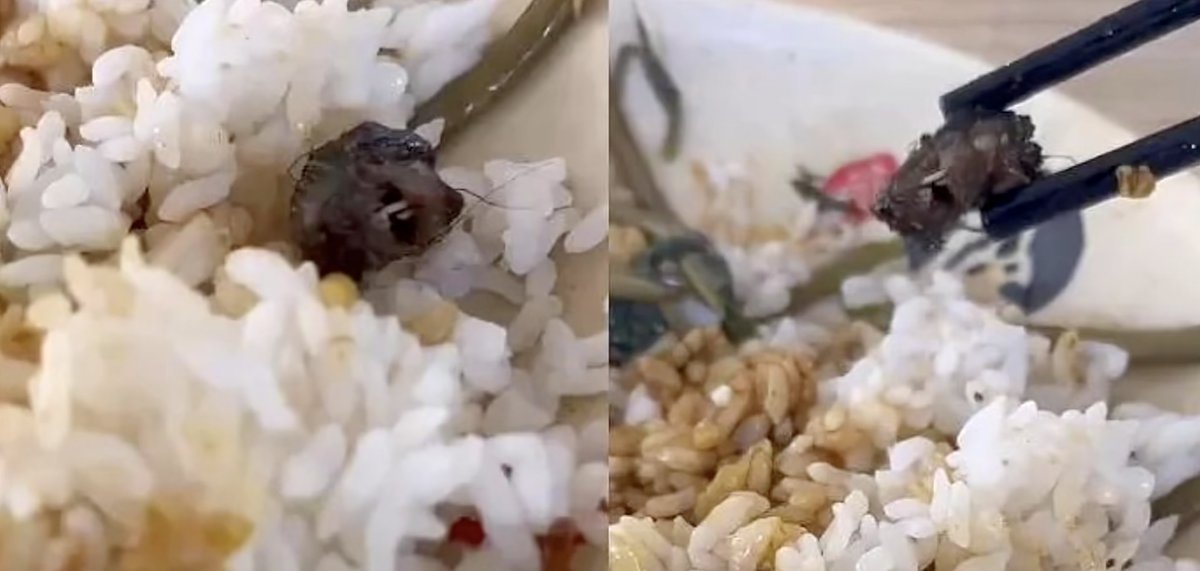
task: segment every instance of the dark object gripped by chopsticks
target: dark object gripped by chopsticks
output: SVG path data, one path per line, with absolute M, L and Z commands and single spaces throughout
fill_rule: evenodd
M 982 112 L 999 112 L 1041 91 L 1164 35 L 1200 20 L 1200 0 L 1140 0 L 1074 33 L 944 95 L 940 104 L 947 120 L 959 115 Z M 992 238 L 1007 238 L 1067 212 L 1083 209 L 1119 194 L 1118 168 L 1140 169 L 1144 166 L 1157 180 L 1172 175 L 1200 161 L 1200 117 L 1182 123 L 1063 171 L 1041 178 L 1022 188 L 989 196 L 981 208 L 984 229 Z

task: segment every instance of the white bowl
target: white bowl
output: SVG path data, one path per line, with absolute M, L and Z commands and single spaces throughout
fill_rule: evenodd
M 635 8 L 646 25 L 650 42 L 682 94 L 684 115 L 679 156 L 671 162 L 651 155 L 652 168 L 672 204 L 685 220 L 695 222 L 699 212 L 692 166 L 695 161 L 740 163 L 748 170 L 758 219 L 778 222 L 794 215 L 799 202 L 790 183 L 799 165 L 824 173 L 846 162 L 884 150 L 902 157 L 918 135 L 939 126 L 938 96 L 988 70 L 990 66 L 947 49 L 869 25 L 814 10 L 762 0 L 615 0 L 610 9 L 610 57 L 636 41 Z M 1045 324 L 1126 329 L 1165 328 L 1200 325 L 1200 180 L 1188 173 L 1164 181 L 1152 197 L 1143 201 L 1110 201 L 1075 218 L 1062 220 L 1024 236 L 1012 260 L 1024 269 L 1014 279 L 1033 293 L 1031 319 Z M 1039 96 L 1017 108 L 1035 118 L 1037 137 L 1050 154 L 1086 159 L 1134 140 L 1132 133 L 1064 96 L 1051 92 Z M 1200 411 L 1199 367 L 1178 367 L 1133 373 L 1119 383 L 1118 397 L 1148 400 L 1173 409 Z M 619 102 L 642 148 L 658 148 L 665 133 L 666 119 L 639 66 L 634 66 Z M 979 235 L 954 236 L 942 261 Z M 1200 544 L 1180 542 L 1177 552 L 1200 556 Z M 994 246 L 972 254 L 977 259 L 997 257 Z
M 692 161 L 741 162 L 749 171 L 762 221 L 779 221 L 793 215 L 799 202 L 789 184 L 799 164 L 824 173 L 849 160 L 883 150 L 902 156 L 918 135 L 939 126 L 938 95 L 988 70 L 990 66 L 950 50 L 862 23 L 807 9 L 766 1 L 656 0 L 637 2 L 652 42 L 683 95 L 684 122 L 680 157 L 668 163 L 655 162 L 657 174 L 683 217 L 695 220 L 699 202 L 688 198 L 693 182 Z M 1034 264 L 1035 321 L 1074 326 L 1137 328 L 1165 328 L 1200 324 L 1200 219 L 1200 179 L 1179 175 L 1162 183 L 1154 196 L 1144 201 L 1110 201 L 1083 214 L 1082 249 L 1056 227 L 1029 254 L 1031 235 L 1022 240 L 1023 263 Z M 1050 154 L 1083 160 L 1135 139 L 1129 131 L 1061 95 L 1047 92 L 1018 108 L 1035 119 L 1038 139 Z M 642 145 L 659 145 L 666 121 L 637 66 L 620 101 Z M 612 5 L 610 52 L 633 41 L 632 2 L 621 0 Z M 957 236 L 948 251 L 978 236 Z M 1068 268 L 1077 258 L 1073 276 Z

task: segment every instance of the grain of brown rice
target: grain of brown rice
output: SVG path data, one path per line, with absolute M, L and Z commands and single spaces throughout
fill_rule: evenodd
M 683 489 L 651 498 L 645 503 L 644 510 L 646 515 L 656 518 L 671 518 L 683 514 L 694 507 L 696 499 L 696 488 L 688 487 Z
M 422 345 L 429 346 L 441 344 L 450 340 L 458 321 L 459 311 L 455 304 L 446 300 L 439 300 L 432 307 L 415 317 L 404 322 L 404 327 L 417 336 Z
M 840 487 L 814 481 L 809 472 L 816 466 L 838 467 L 876 455 L 869 437 L 843 409 L 814 410 L 817 400 L 817 361 L 836 371 L 873 339 L 876 330 L 865 324 L 842 328 L 831 342 L 833 355 L 782 351 L 754 341 L 736 349 L 715 329 L 699 329 L 663 343 L 655 351 L 636 360 L 623 380 L 633 386 L 643 383 L 664 411 L 664 418 L 637 426 L 615 425 L 610 434 L 610 518 L 630 515 L 653 518 L 667 538 L 680 533 L 678 545 L 685 545 L 692 526 L 706 519 L 714 508 L 735 494 L 749 493 L 770 499 L 770 510 L 738 529 L 746 555 L 730 562 L 769 570 L 774 562 L 755 559 L 756 551 L 782 536 L 796 537 L 806 529 L 820 533 L 831 519 L 830 507 L 848 492 Z

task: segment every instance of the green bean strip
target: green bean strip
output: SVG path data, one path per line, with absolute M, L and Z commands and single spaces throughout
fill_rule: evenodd
M 669 161 L 674 160 L 678 156 L 683 119 L 682 94 L 670 76 L 665 66 L 651 45 L 644 22 L 639 15 L 635 19 L 638 39 L 638 43 L 622 47 L 619 51 L 612 72 L 611 83 L 615 94 L 622 94 L 632 65 L 635 59 L 640 59 L 652 92 L 667 115 L 667 130 L 660 152 L 661 157 Z
M 1131 366 L 1166 366 L 1195 364 L 1200 362 L 1200 327 L 1164 330 L 1126 331 L 1082 328 L 1075 330 L 1081 340 L 1108 343 L 1128 351 Z M 883 330 L 887 329 L 891 315 L 891 306 L 881 305 L 847 311 L 853 319 L 865 321 Z M 1029 331 L 1054 339 L 1066 332 L 1067 328 L 1032 325 L 1017 323 Z
M 649 303 L 661 303 L 673 300 L 681 296 L 680 292 L 627 272 L 618 270 L 614 268 L 609 275 L 610 296 L 616 298 Z
M 619 104 L 619 94 L 610 83 L 609 110 L 609 136 L 610 158 L 620 179 L 632 192 L 639 206 L 651 212 L 668 224 L 683 227 L 674 211 L 667 202 L 655 178 L 651 169 L 633 136 Z
M 654 240 L 662 240 L 680 236 L 693 232 L 675 219 L 662 216 L 657 213 L 642 209 L 616 205 L 610 211 L 610 224 L 614 223 L 619 225 L 632 226 L 639 228 Z
M 814 304 L 840 293 L 842 281 L 851 276 L 868 273 L 888 262 L 903 259 L 905 253 L 902 243 L 898 241 L 889 241 L 862 245 L 836 257 L 832 262 L 816 270 L 811 280 L 792 289 L 790 306 L 780 315 L 793 315 Z M 774 319 L 777 315 L 767 319 Z
M 1076 330 L 1082 340 L 1097 341 L 1113 344 L 1127 351 L 1132 365 L 1169 365 L 1192 364 L 1200 362 L 1200 327 L 1185 327 L 1187 328 L 1152 330 L 1117 330 L 1082 328 Z M 1027 328 L 1052 338 L 1056 337 L 1067 329 L 1063 328 L 1032 325 Z
M 1081 339 L 1116 345 L 1130 354 L 1130 364 L 1139 366 L 1192 364 L 1200 362 L 1200 326 L 1169 329 L 1133 330 L 1117 330 L 1101 328 L 1075 328 Z M 794 289 L 791 305 L 785 312 L 760 320 L 768 322 L 782 315 L 794 314 L 815 303 L 839 294 L 841 282 L 852 275 L 868 272 L 890 259 L 900 258 L 902 249 L 897 243 L 871 245 L 854 250 L 831 265 L 818 270 L 811 281 Z M 853 318 L 863 320 L 883 329 L 887 327 L 891 314 L 889 305 L 885 311 L 881 311 L 881 306 L 848 311 Z M 1053 339 L 1069 329 L 1063 327 L 1018 323 L 1027 329 Z
M 412 124 L 419 125 L 440 118 L 445 120 L 442 138 L 446 141 L 450 140 L 474 118 L 487 110 L 542 59 L 570 25 L 580 19 L 586 0 L 532 0 L 510 30 L 490 45 L 475 66 L 443 87 L 439 92 L 417 108 Z

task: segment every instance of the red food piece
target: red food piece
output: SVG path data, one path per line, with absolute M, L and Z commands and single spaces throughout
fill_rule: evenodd
M 455 521 L 450 527 L 448 535 L 450 541 L 461 543 L 473 548 L 477 548 L 483 544 L 486 538 L 486 533 L 480 521 L 474 518 L 464 516 Z
M 543 571 L 570 571 L 575 552 L 578 547 L 586 543 L 585 539 L 569 521 L 561 521 L 555 523 L 547 534 L 537 539 L 541 551 L 542 565 Z
M 861 221 L 871 216 L 870 210 L 878 195 L 884 191 L 898 169 L 898 160 L 890 153 L 880 153 L 842 165 L 826 181 L 822 189 L 826 195 L 849 201 L 855 208 L 850 214 L 853 219 Z
M 555 522 L 547 534 L 536 538 L 541 554 L 543 571 L 570 571 L 570 565 L 577 548 L 586 543 L 585 539 L 569 521 Z M 479 548 L 486 540 L 486 533 L 481 522 L 474 517 L 464 516 L 456 520 L 450 527 L 448 534 L 449 541 L 459 543 L 471 548 Z

